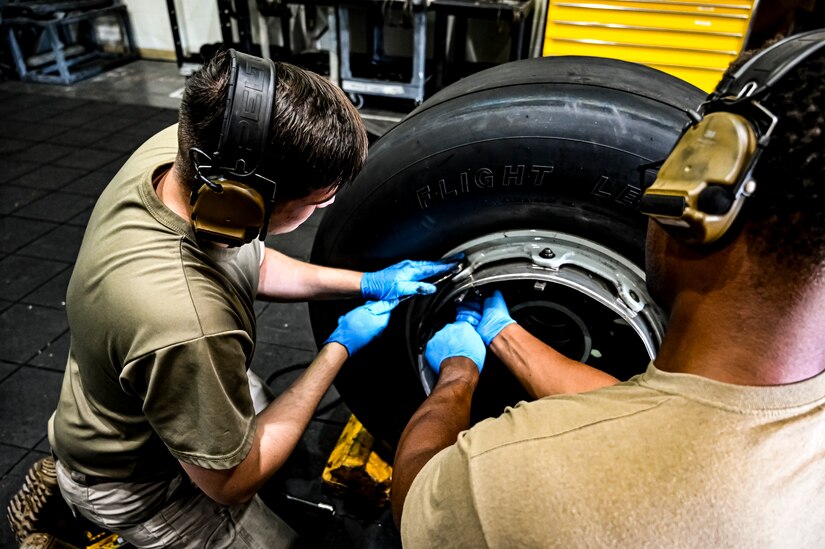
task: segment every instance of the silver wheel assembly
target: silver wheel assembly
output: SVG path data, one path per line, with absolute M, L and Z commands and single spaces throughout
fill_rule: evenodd
M 409 350 L 425 392 L 429 394 L 437 379 L 424 359 L 424 347 L 431 336 L 445 324 L 454 320 L 457 305 L 467 299 L 479 299 L 497 289 L 502 291 L 512 316 L 530 332 L 570 358 L 584 362 L 622 378 L 638 373 L 655 355 L 661 341 L 665 320 L 663 314 L 648 295 L 642 270 L 622 256 L 594 242 L 572 235 L 555 232 L 530 230 L 490 234 L 470 241 L 448 252 L 445 257 L 463 253 L 463 268 L 434 295 L 415 299 L 408 310 L 407 327 Z M 506 376 L 502 364 L 492 365 L 496 377 Z M 489 352 L 484 370 L 497 360 Z M 495 383 L 497 391 L 502 388 L 500 383 Z

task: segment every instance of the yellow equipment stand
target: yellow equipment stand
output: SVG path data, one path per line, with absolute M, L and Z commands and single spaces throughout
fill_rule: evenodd
M 360 498 L 371 502 L 377 506 L 382 506 L 388 502 L 393 468 L 372 451 L 374 439 L 353 414 L 351 415 L 327 461 L 322 477 L 324 484 L 339 493 Z
M 744 46 L 756 7 L 757 0 L 715 0 L 709 1 L 685 0 L 654 1 L 644 0 L 549 0 L 543 52 L 544 56 L 557 55 L 577 55 L 606 57 L 644 64 L 671 74 L 709 92 L 713 90 L 731 61 L 738 55 Z

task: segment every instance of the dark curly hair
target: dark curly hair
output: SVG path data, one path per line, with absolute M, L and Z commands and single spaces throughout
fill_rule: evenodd
M 279 199 L 301 198 L 319 189 L 336 189 L 352 179 L 360 172 L 366 159 L 368 144 L 366 132 L 358 112 L 339 88 L 321 76 L 289 64 L 275 62 L 278 79 L 273 120 L 270 127 L 268 148 L 257 172 L 278 182 Z M 180 108 L 178 135 L 178 168 L 184 181 L 194 182 L 194 172 L 188 159 L 188 150 L 194 146 L 211 153 L 217 148 L 225 108 L 229 67 L 229 54 L 221 50 L 187 81 Z
M 825 85 L 825 52 L 820 51 L 797 67 L 782 80 L 762 103 L 780 119 L 753 175 L 759 186 L 749 202 L 744 232 L 751 250 L 764 258 L 770 268 L 766 270 L 800 282 L 822 275 L 825 270 Z
M 814 57 L 805 61 L 783 79 L 762 103 L 780 118 L 772 138 L 753 173 L 758 186 L 749 204 L 744 230 L 753 251 L 771 261 L 787 275 L 809 278 L 820 274 L 825 266 L 825 53 L 817 53 Z

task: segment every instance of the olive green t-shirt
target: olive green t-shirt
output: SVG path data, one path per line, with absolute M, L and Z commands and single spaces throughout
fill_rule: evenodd
M 197 242 L 190 224 L 162 204 L 154 189 L 153 179 L 171 165 L 177 153 L 177 126 L 172 126 L 151 138 L 134 153 L 102 193 L 90 218 L 68 288 L 67 310 L 71 334 L 71 346 L 58 406 L 49 424 L 49 441 L 56 456 L 72 469 L 93 476 L 131 480 L 160 474 L 175 467 L 177 460 L 212 469 L 231 468 L 243 460 L 251 446 L 255 430 L 255 419 L 246 372 L 254 350 L 255 330 L 254 302 L 264 247 L 258 240 L 239 248 L 219 248 Z
M 404 506 L 401 528 L 404 548 L 583 548 L 587 547 L 806 548 L 825 547 L 825 373 L 796 384 L 772 387 L 754 387 L 725 384 L 694 375 L 663 372 L 651 364 L 645 373 L 619 385 L 583 394 L 549 397 L 507 409 L 502 416 L 482 422 L 461 434 L 457 443 L 433 457 L 414 480 Z

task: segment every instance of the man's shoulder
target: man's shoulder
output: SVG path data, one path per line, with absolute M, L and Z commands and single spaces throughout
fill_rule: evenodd
M 115 250 L 92 264 L 84 263 L 78 267 L 70 282 L 67 301 L 71 326 L 75 329 L 107 334 L 126 361 L 164 347 L 184 341 L 220 333 L 238 331 L 250 332 L 250 326 L 240 320 L 239 309 L 243 307 L 232 297 L 222 276 L 199 257 L 199 252 L 190 242 L 171 239 L 146 240 L 139 248 Z
M 660 376 L 652 388 L 649 377 L 588 393 L 547 398 L 518 406 L 463 433 L 456 444 L 434 457 L 422 470 L 412 487 L 413 509 L 419 509 L 415 530 L 428 532 L 443 514 L 439 510 L 471 506 L 487 546 L 580 546 L 584 538 L 594 545 L 640 546 L 657 539 L 659 545 L 677 545 L 691 539 L 698 546 L 734 545 L 743 539 L 782 540 L 822 537 L 819 523 L 811 527 L 809 517 L 787 512 L 796 502 L 811 500 L 811 478 L 823 478 L 820 444 L 796 445 L 793 453 L 782 451 L 808 435 L 808 440 L 819 440 L 813 434 L 822 424 L 821 406 L 802 410 L 798 407 L 777 410 L 778 393 L 772 389 L 757 402 L 764 407 L 767 399 L 774 408 L 752 409 L 720 406 L 713 398 L 700 398 L 690 390 L 715 384 L 683 375 L 671 376 L 666 386 Z M 726 387 L 728 391 L 748 393 L 752 405 L 754 387 Z
M 463 434 L 461 441 L 469 459 L 494 453 L 517 454 L 527 445 L 553 444 L 558 439 L 587 438 L 595 432 L 602 433 L 606 430 L 621 432 L 634 416 L 652 414 L 663 404 L 670 400 L 673 396 L 647 388 L 632 381 L 590 392 L 570 395 L 559 395 L 521 403 L 505 409 L 502 415 L 482 421 Z
M 521 536 L 534 536 L 544 542 L 548 524 L 535 520 L 535 513 L 547 514 L 550 507 L 562 503 L 578 475 L 587 475 L 590 466 L 600 467 L 602 449 L 614 438 L 624 438 L 621 433 L 636 428 L 625 424 L 625 420 L 643 415 L 665 403 L 669 396 L 630 383 L 575 395 L 561 395 L 523 403 L 505 410 L 501 416 L 482 421 L 460 435 L 458 441 L 435 456 L 424 466 L 411 487 L 404 510 L 406 521 L 416 526 L 406 528 L 405 535 L 420 546 L 456 545 L 448 539 L 457 528 L 463 537 L 479 538 L 478 544 L 466 544 L 461 546 L 498 545 L 494 540 L 508 539 L 511 522 L 518 523 Z M 441 525 L 454 522 L 451 532 L 441 531 Z

